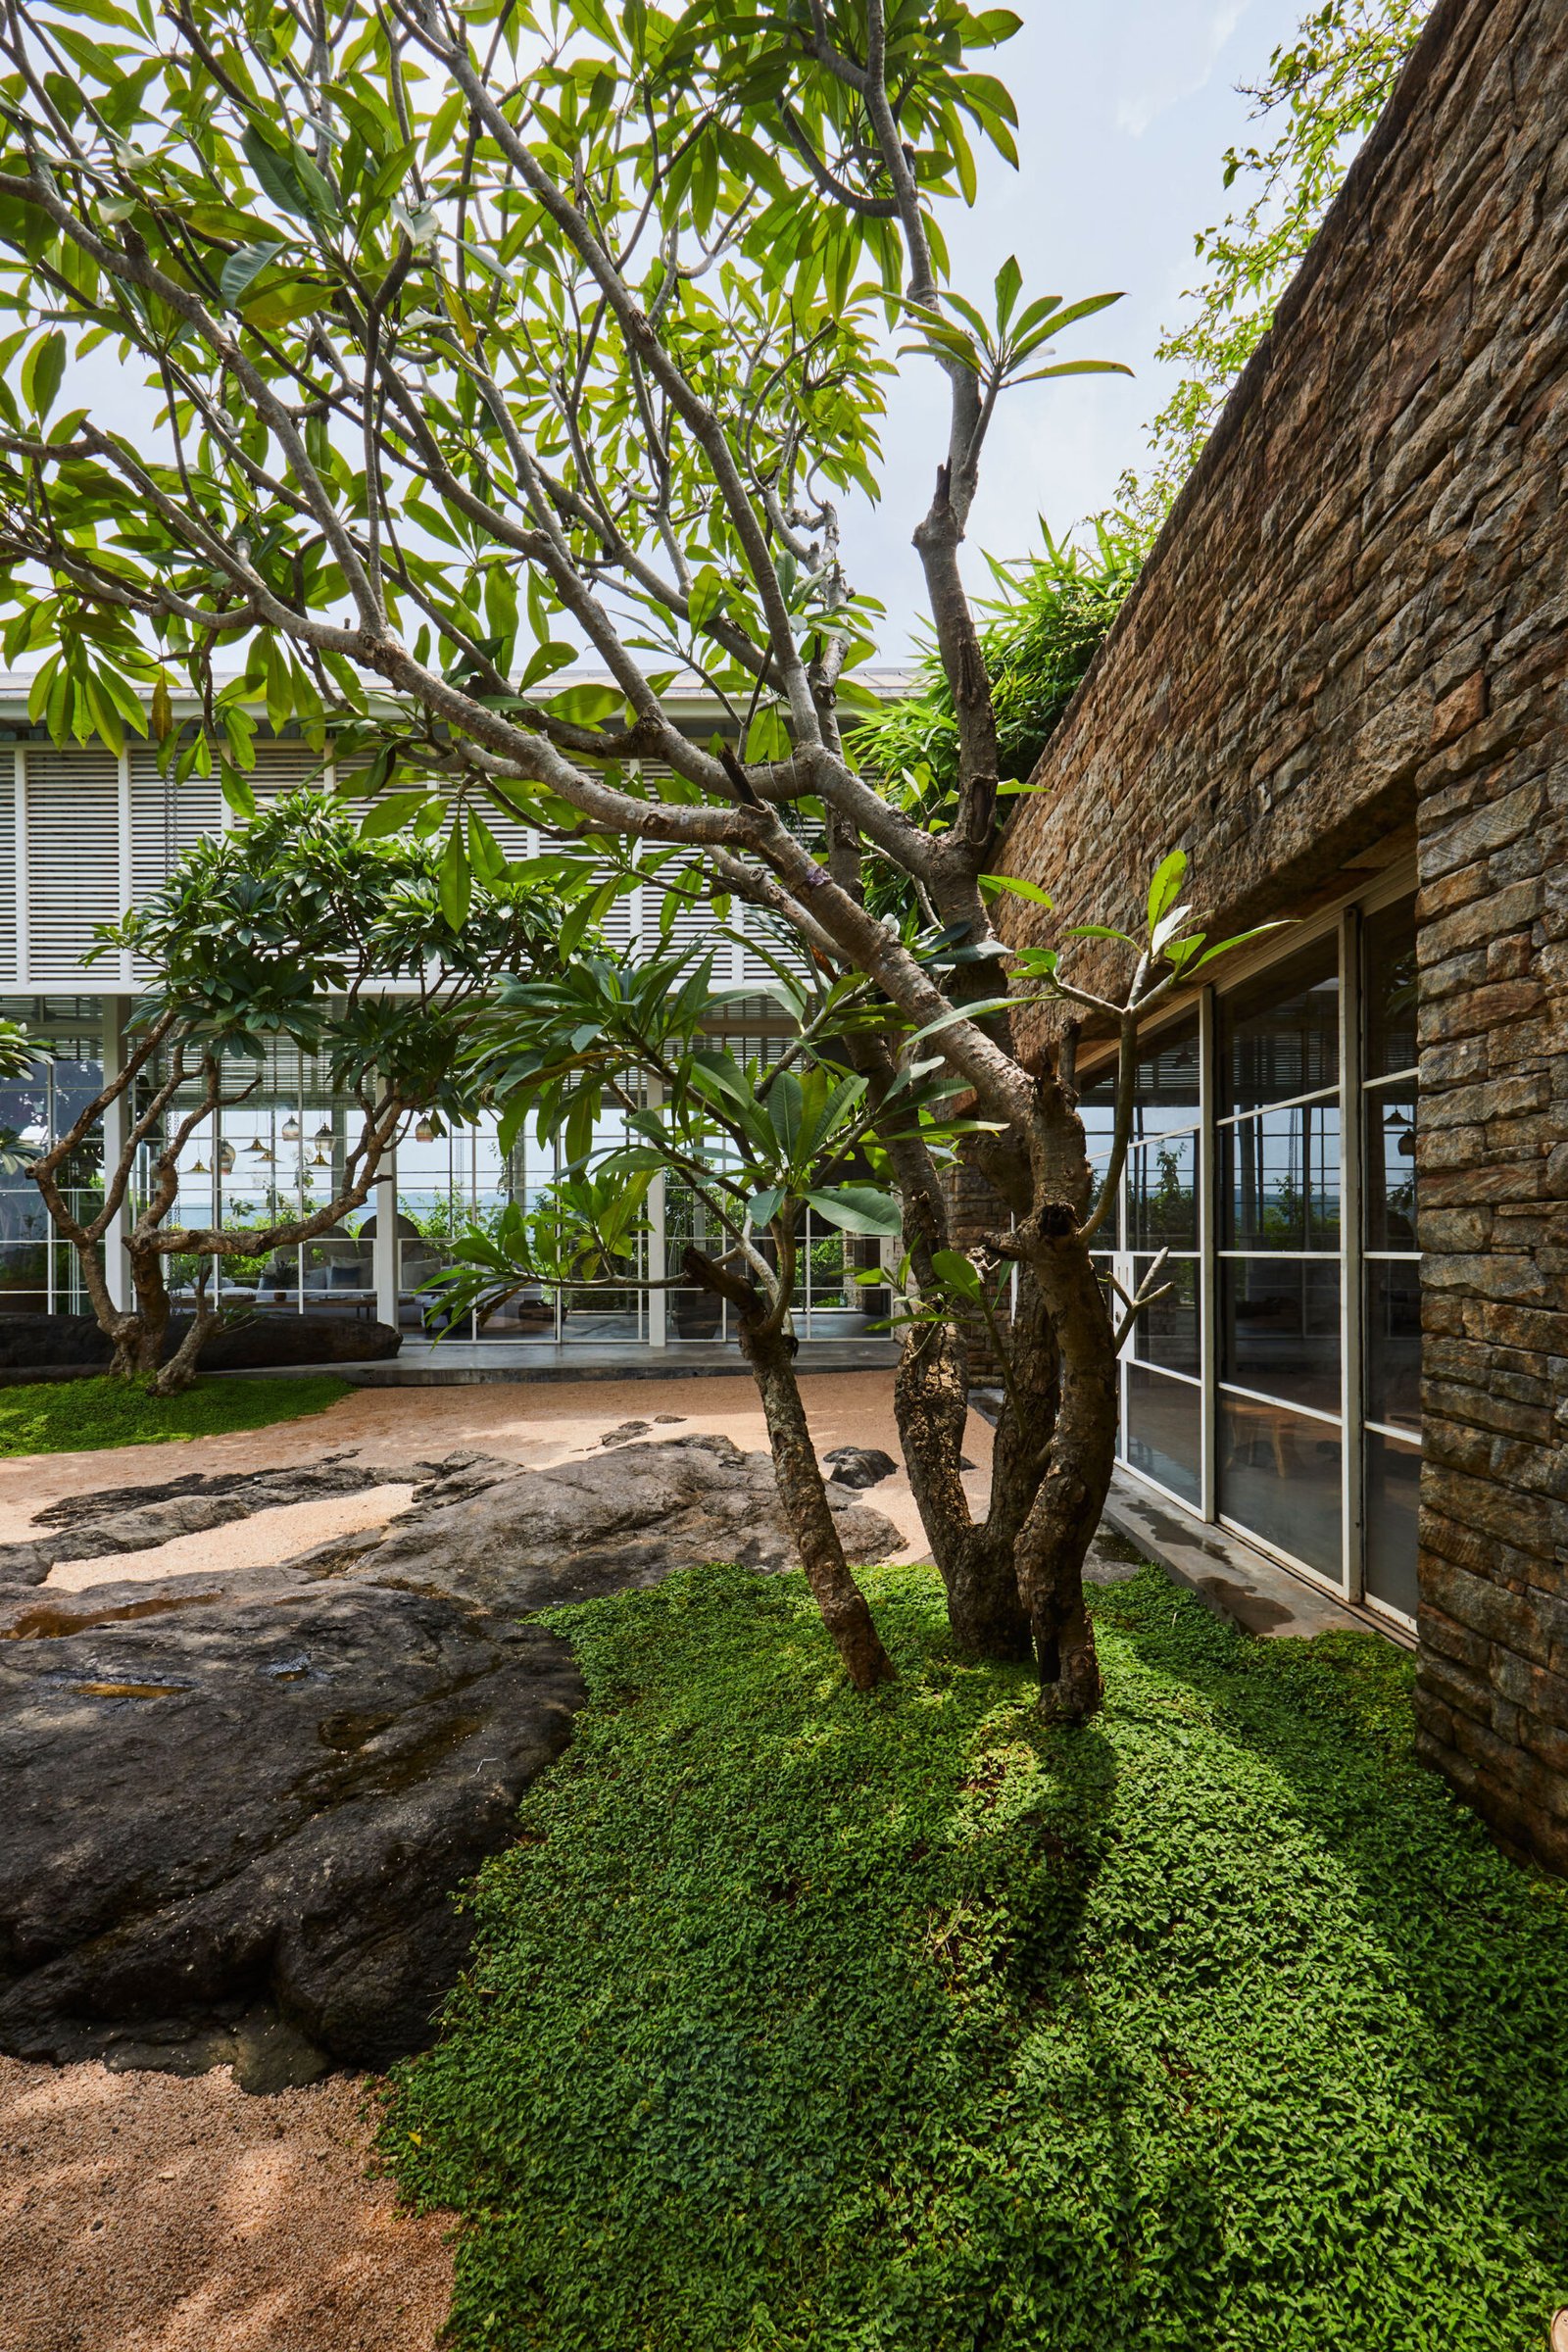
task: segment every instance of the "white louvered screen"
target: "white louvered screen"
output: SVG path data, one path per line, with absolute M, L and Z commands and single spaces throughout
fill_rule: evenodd
M 167 877 L 180 854 L 202 838 L 222 833 L 225 808 L 218 779 L 193 775 L 181 784 L 161 774 L 153 749 L 133 747 L 128 756 L 130 787 L 132 881 L 134 902 L 140 906 Z
M 249 772 L 248 779 L 259 804 L 278 797 L 307 783 L 323 784 L 326 774 L 326 758 L 304 743 L 286 742 L 282 743 L 262 743 L 257 746 L 255 767 Z
M 17 958 L 19 863 L 17 854 L 15 767 L 16 754 L 12 746 L 0 744 L 0 986 L 17 986 L 22 981 Z
M 95 924 L 115 919 L 123 910 L 119 760 L 107 751 L 29 748 L 25 752 L 27 972 L 29 985 L 80 979 L 88 986 L 103 986 L 106 971 L 83 966 Z

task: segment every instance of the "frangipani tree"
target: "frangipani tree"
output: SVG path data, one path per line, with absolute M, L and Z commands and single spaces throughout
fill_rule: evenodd
M 249 760 L 254 705 L 336 747 L 394 826 L 443 797 L 452 876 L 493 854 L 479 812 L 497 803 L 560 840 L 642 844 L 645 888 L 678 873 L 771 912 L 829 972 L 870 982 L 888 1010 L 887 1036 L 858 1041 L 872 1105 L 896 1083 L 904 1039 L 922 1032 L 991 1129 L 974 1147 L 1004 1204 L 1025 1324 L 1038 1330 L 1016 1543 L 967 1545 L 966 1641 L 1010 1655 L 1033 1642 L 1051 1705 L 1081 1717 L 1100 1691 L 1079 1572 L 1110 1474 L 1114 1338 L 1088 1252 L 1098 1213 L 1066 1069 L 1023 1054 L 1016 999 L 1050 991 L 1054 974 L 1008 963 L 985 891 L 999 858 L 997 710 L 958 557 L 998 402 L 1010 387 L 1102 366 L 1053 345 L 1113 296 L 1066 303 L 1006 263 L 981 304 L 948 286 L 942 208 L 974 195 L 973 133 L 1011 159 L 1014 104 L 988 66 L 1019 20 L 954 0 L 703 0 L 669 13 L 636 0 L 402 0 L 315 11 L 252 0 L 14 0 L 0 26 L 0 283 L 19 322 L 1 354 L 0 541 L 8 661 L 41 654 L 32 708 L 60 739 L 138 726 L 143 695 L 175 773 L 221 764 L 232 786 Z M 932 815 L 847 754 L 840 715 L 863 708 L 876 614 L 847 581 L 837 504 L 850 484 L 873 488 L 889 324 L 950 391 L 931 497 L 913 525 L 957 734 L 954 804 Z M 901 1381 L 906 1449 L 931 1518 L 959 1527 L 963 1359 L 954 1328 Z M 146 371 L 163 413 L 154 440 L 80 399 L 77 364 L 97 344 Z M 946 1236 L 938 1169 L 918 1139 L 890 1150 L 920 1279 Z M 726 722 L 707 743 L 689 739 L 669 701 L 680 669 L 721 697 Z M 1127 1021 L 1174 977 L 1171 944 L 1127 957 Z M 877 869 L 907 878 L 926 928 L 870 911 Z M 581 646 L 609 682 L 550 689 Z M 200 723 L 174 730 L 171 685 L 199 691 Z
M 283 798 L 223 838 L 193 844 L 146 904 L 101 933 L 97 951 L 129 950 L 149 971 L 122 1063 L 27 1166 L 57 1234 L 74 1249 L 92 1309 L 113 1346 L 116 1374 L 150 1376 L 158 1394 L 175 1394 L 193 1379 L 202 1346 L 220 1318 L 208 1287 L 220 1262 L 307 1245 L 366 1202 L 393 1148 L 417 1114 L 455 1120 L 472 1109 L 475 1090 L 465 1059 L 470 1029 L 499 968 L 528 970 L 553 956 L 561 908 L 545 891 L 506 876 L 478 884 L 452 906 L 437 853 L 411 837 L 368 841 L 334 796 L 309 788 Z M 268 1047 L 280 1041 L 323 1057 L 359 1121 L 322 1201 L 264 1224 L 188 1226 L 177 1218 L 182 1156 L 199 1130 L 257 1092 Z M 119 1149 L 89 1214 L 72 1201 L 66 1170 L 115 1103 L 123 1103 Z M 176 1258 L 196 1264 L 195 1314 L 170 1355 L 170 1266 Z M 104 1259 L 122 1222 L 131 1300 L 118 1303 Z M 0 1035 L 0 1069 L 15 1049 Z
M 781 976 L 778 990 L 794 1021 L 774 1059 L 742 1058 L 715 1029 L 741 993 L 713 986 L 713 956 L 677 950 L 636 966 L 587 955 L 561 973 L 508 983 L 478 1023 L 470 1056 L 488 1102 L 500 1106 L 502 1146 L 526 1123 L 564 1152 L 567 1178 L 532 1212 L 514 1206 L 491 1233 L 472 1233 L 442 1287 L 457 1308 L 488 1314 L 528 1282 L 626 1288 L 646 1192 L 656 1176 L 675 1179 L 702 1207 L 714 1245 L 685 1247 L 678 1274 L 651 1280 L 645 1288 L 697 1287 L 727 1302 L 764 1411 L 782 1504 L 824 1622 L 858 1688 L 891 1679 L 893 1669 L 846 1559 L 826 1494 L 796 1375 L 793 1322 L 808 1208 L 825 1224 L 856 1236 L 897 1238 L 903 1217 L 887 1174 L 885 1137 L 922 1131 L 929 1149 L 945 1147 L 968 1122 L 938 1124 L 929 1101 L 934 1065 L 910 1065 L 873 1112 L 867 1079 L 842 1065 L 845 1035 L 865 1020 L 872 990 L 854 975 L 824 986 Z

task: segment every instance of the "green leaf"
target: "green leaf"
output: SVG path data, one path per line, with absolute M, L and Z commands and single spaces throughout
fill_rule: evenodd
M 783 1206 L 787 1196 L 778 1188 L 768 1188 L 754 1195 L 747 1204 L 748 1214 L 754 1227 L 761 1229 L 768 1226 Z
M 793 751 L 786 723 L 777 708 L 769 707 L 759 710 L 753 720 L 747 736 L 744 757 L 749 763 L 763 763 L 788 760 Z
M 699 569 L 688 593 L 688 613 L 693 628 L 703 628 L 721 605 L 725 585 L 718 570 L 712 564 L 706 564 Z
M 55 327 L 33 344 L 23 361 L 20 385 L 31 415 L 41 420 L 47 417 L 63 380 L 66 359 L 66 339 L 63 331 Z
M 362 836 L 368 839 L 384 838 L 408 827 L 429 799 L 428 793 L 421 789 L 394 794 L 374 805 L 363 819 L 360 828 Z
M 848 1185 L 808 1192 L 805 1197 L 811 1208 L 827 1222 L 844 1231 L 857 1235 L 898 1238 L 903 1232 L 903 1215 L 897 1198 L 867 1186 Z
M 982 873 L 977 878 L 981 889 L 989 893 L 1004 892 L 1050 909 L 1054 903 L 1051 895 L 1040 886 L 1022 878 L 1009 875 Z
M 974 1300 L 983 1297 L 983 1285 L 978 1271 L 968 1256 L 954 1250 L 940 1250 L 932 1253 L 932 1268 L 946 1288 Z
M 471 894 L 471 876 L 460 829 L 455 824 L 448 836 L 438 870 L 438 894 L 441 910 L 454 930 L 461 929 L 467 917 Z
M 1151 883 L 1148 902 L 1148 915 L 1152 931 L 1174 903 L 1185 879 L 1188 868 L 1188 860 L 1185 852 L 1174 850 L 1158 863 Z
M 1006 996 L 986 1000 L 974 1004 L 961 1004 L 948 1008 L 943 1014 L 913 1033 L 909 1041 L 910 1045 L 937 1034 L 961 1020 L 981 1020 L 989 1014 L 1012 1008 L 1012 1000 Z
M 312 216 L 312 207 L 294 166 L 294 158 L 279 153 L 261 133 L 255 125 L 248 125 L 240 137 L 242 150 L 264 191 L 279 209 L 298 218 L 309 220 Z
M 997 298 L 997 317 L 999 328 L 1004 330 L 1010 318 L 1022 285 L 1022 273 L 1016 259 L 1009 255 L 998 271 L 995 281 L 995 290 Z
M 220 781 L 223 800 L 233 814 L 243 822 L 248 822 L 257 815 L 257 808 L 254 791 L 247 777 L 227 760 L 220 762 Z
M 548 641 L 536 648 L 522 674 L 520 682 L 521 691 L 525 693 L 560 669 L 568 665 L 577 658 L 576 648 L 560 641 Z
M 257 276 L 285 248 L 282 243 L 273 241 L 242 245 L 225 260 L 220 274 L 220 288 L 229 303 L 236 304 Z

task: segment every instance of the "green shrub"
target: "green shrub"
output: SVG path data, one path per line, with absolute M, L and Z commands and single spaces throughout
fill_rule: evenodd
M 1370 1636 L 1261 1643 L 1228 1630 L 1153 1572 L 1097 1598 L 1108 1705 L 1087 1730 L 1043 1730 L 1025 1674 L 954 1658 L 933 1573 L 900 1566 L 866 1580 L 902 1681 L 866 1700 L 836 1674 L 802 1582 L 711 1569 L 553 1618 L 574 1641 L 592 1695 L 571 1749 L 520 1808 L 521 1838 L 478 1882 L 476 1953 L 437 2047 L 400 2072 L 383 2142 L 406 2189 L 462 2214 L 454 2342 L 550 2352 L 1527 2352 L 1568 2290 L 1568 1910 L 1563 1889 L 1513 1867 L 1410 1751 L 1409 1660 Z
M 203 1377 L 177 1397 L 160 1398 L 143 1384 L 101 1377 L 0 1389 L 0 1456 L 78 1450 L 192 1439 L 224 1432 L 259 1428 L 320 1412 L 352 1391 L 352 1384 L 324 1373 L 286 1379 Z

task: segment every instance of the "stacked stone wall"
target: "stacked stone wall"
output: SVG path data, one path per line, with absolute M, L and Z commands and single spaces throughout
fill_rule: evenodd
M 1142 583 L 1053 743 L 1009 839 L 1006 862 L 1054 890 L 1058 919 L 1135 924 L 1149 869 L 1170 846 L 1188 850 L 1202 908 L 1225 928 L 1307 908 L 1413 843 L 1418 855 L 1424 1380 L 1419 1704 L 1420 1743 L 1515 1847 L 1568 1870 L 1568 13 L 1559 0 L 1445 0 L 1170 521 Z M 1047 936 L 1036 910 L 1007 903 L 1016 939 Z

